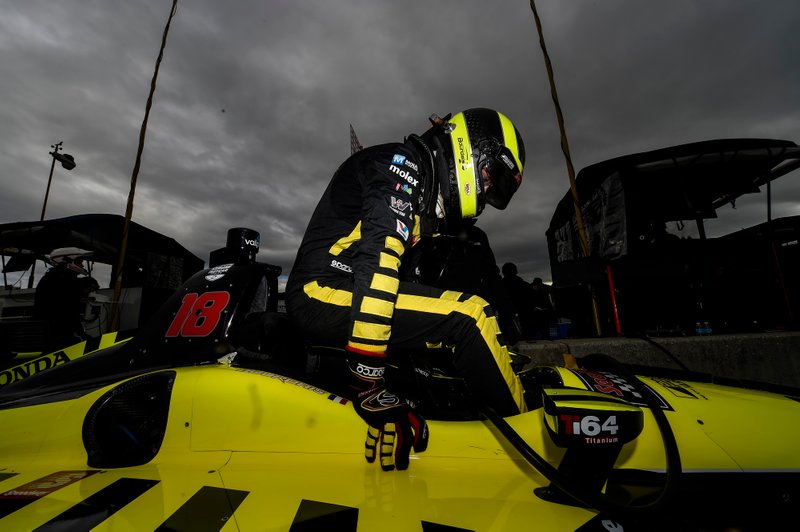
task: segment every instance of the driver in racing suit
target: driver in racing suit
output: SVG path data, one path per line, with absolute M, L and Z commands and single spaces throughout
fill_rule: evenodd
M 346 347 L 356 410 L 368 425 L 366 456 L 371 463 L 378 453 L 383 470 L 407 469 L 411 446 L 419 453 L 427 446 L 427 425 L 408 402 L 388 391 L 384 378 L 386 352 L 392 349 L 423 349 L 443 346 L 453 350 L 452 366 L 473 393 L 503 416 L 526 411 L 523 388 L 514 372 L 493 311 L 484 300 L 476 296 L 449 291 L 400 280 L 399 271 L 405 252 L 419 240 L 421 216 L 440 224 L 476 217 L 487 203 L 503 210 L 521 182 L 525 156 L 521 135 L 507 117 L 490 109 L 471 109 L 450 117 L 431 116 L 432 126 L 421 136 L 411 134 L 404 142 L 379 145 L 356 152 L 338 168 L 312 216 L 297 255 L 286 289 L 287 309 L 293 323 L 307 339 L 329 345 Z

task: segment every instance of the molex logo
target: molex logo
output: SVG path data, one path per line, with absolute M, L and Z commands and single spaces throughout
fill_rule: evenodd
M 389 169 L 410 184 L 410 185 L 415 187 L 418 186 L 419 181 L 411 176 L 410 172 L 403 170 L 397 166 L 393 165 L 390 165 Z

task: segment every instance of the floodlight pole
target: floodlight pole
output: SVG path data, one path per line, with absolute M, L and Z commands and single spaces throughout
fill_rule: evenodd
M 50 153 L 52 157 L 52 161 L 47 184 L 44 200 L 40 217 L 40 221 L 44 220 L 45 213 L 53 176 L 56 159 L 56 154 L 59 152 L 63 145 L 63 141 L 59 141 L 59 142 L 51 146 L 54 151 Z
M 545 43 L 542 26 L 534 0 L 530 0 L 530 5 L 535 21 L 546 68 L 561 138 L 561 146 L 565 159 L 576 218 L 576 224 L 580 239 L 582 255 L 587 258 L 591 255 L 581 211 L 577 190 L 574 167 L 572 163 L 563 115 L 560 105 L 557 92 L 552 65 Z M 596 334 L 601 337 L 602 333 L 596 294 L 593 287 L 590 287 L 591 295 L 592 310 Z
M 60 150 L 63 148 L 63 141 L 59 141 L 59 142 L 50 146 L 54 149 L 50 153 L 52 160 L 44 199 L 40 217 L 40 221 L 43 221 L 45 216 L 46 208 L 49 196 L 55 164 Z M 36 259 L 35 258 L 31 266 L 31 272 L 28 279 L 28 288 L 33 288 Z

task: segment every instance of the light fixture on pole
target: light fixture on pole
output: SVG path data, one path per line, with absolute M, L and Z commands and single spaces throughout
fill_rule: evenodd
M 73 170 L 77 166 L 72 155 L 64 153 L 59 153 L 63 145 L 63 141 L 60 141 L 50 147 L 54 149 L 50 154 L 53 158 L 50 170 L 44 201 L 40 218 L 40 222 L 44 220 L 45 213 L 55 165 L 56 161 L 60 162 L 63 168 L 69 171 Z
M 63 146 L 63 140 L 50 146 L 54 150 L 48 153 L 52 156 L 52 161 L 44 200 L 40 217 L 40 221 L 44 220 L 54 169 L 56 161 L 60 162 L 63 168 L 69 171 L 73 170 L 76 166 L 73 155 L 65 153 L 60 153 Z M 35 260 L 34 260 L 28 280 L 28 288 L 32 288 L 34 282 Z

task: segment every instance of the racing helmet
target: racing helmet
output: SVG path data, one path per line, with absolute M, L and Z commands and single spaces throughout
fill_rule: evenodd
M 82 267 L 81 263 L 84 258 L 91 256 L 93 252 L 75 247 L 56 248 L 49 254 L 45 256 L 48 263 L 54 266 L 62 265 L 75 273 L 87 275 L 88 271 Z
M 524 145 L 521 135 L 509 118 L 499 112 L 484 108 L 473 108 L 439 120 L 438 127 L 433 119 L 435 132 L 432 136 L 438 140 L 448 165 L 448 171 L 439 173 L 440 192 L 446 217 L 452 219 L 467 219 L 479 216 L 487 203 L 501 210 L 506 208 L 510 200 L 521 184 L 525 157 Z

